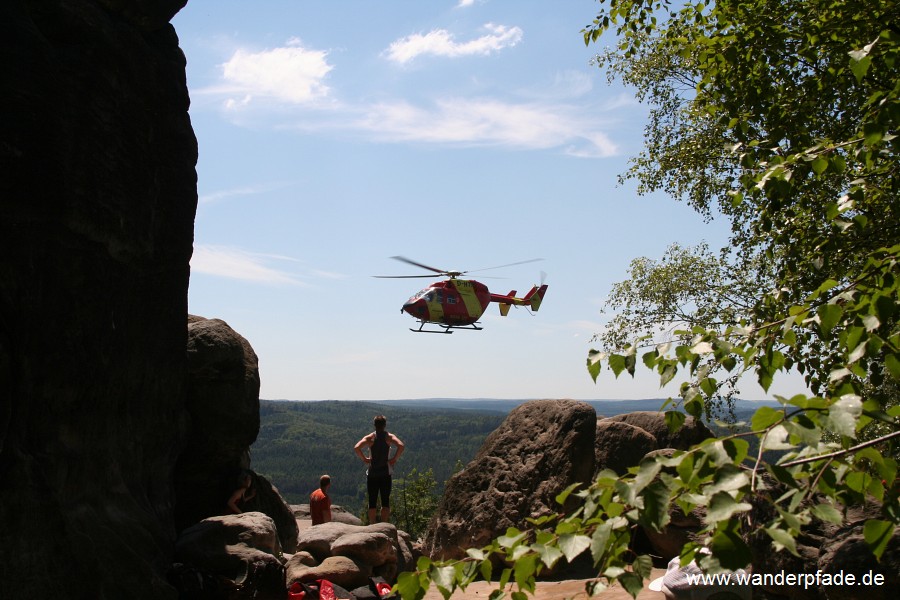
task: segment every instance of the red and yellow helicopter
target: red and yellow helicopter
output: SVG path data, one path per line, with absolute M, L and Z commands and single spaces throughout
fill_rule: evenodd
M 445 276 L 449 279 L 433 283 L 410 297 L 400 310 L 419 320 L 419 328 L 409 328 L 413 332 L 436 333 L 452 333 L 454 329 L 481 330 L 478 321 L 487 308 L 490 302 L 498 303 L 501 316 L 506 316 L 511 306 L 523 306 L 534 312 L 538 311 L 548 286 L 544 284 L 536 285 L 522 298 L 516 297 L 515 289 L 506 295 L 491 293 L 486 285 L 471 279 L 460 279 L 461 276 L 474 271 L 453 271 L 440 269 L 425 265 L 401 256 L 395 256 L 391 258 L 435 273 L 427 275 L 375 276 L 381 278 L 429 278 Z M 530 260 L 477 270 L 481 271 L 506 267 L 538 261 L 543 259 Z M 438 326 L 437 330 L 423 328 L 429 323 Z

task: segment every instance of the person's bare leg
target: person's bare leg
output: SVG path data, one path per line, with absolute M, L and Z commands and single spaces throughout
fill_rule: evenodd
M 371 524 L 375 524 L 376 522 L 376 517 L 377 509 L 375 508 L 369 508 L 368 511 L 368 515 L 369 523 Z
M 381 521 L 385 523 L 389 522 L 390 514 L 390 507 L 382 507 L 381 512 Z

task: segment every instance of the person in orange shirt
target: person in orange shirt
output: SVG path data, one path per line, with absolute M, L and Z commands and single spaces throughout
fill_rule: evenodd
M 311 493 L 310 498 L 310 513 L 312 525 L 316 525 L 332 521 L 331 500 L 327 493 L 331 482 L 330 476 L 326 474 L 320 477 L 320 488 Z

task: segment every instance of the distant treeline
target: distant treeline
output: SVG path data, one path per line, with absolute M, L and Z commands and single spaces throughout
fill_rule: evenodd
M 438 486 L 436 492 L 442 495 L 444 484 L 460 464 L 464 466 L 476 455 L 486 437 L 502 423 L 508 411 L 524 401 L 502 400 L 481 400 L 426 399 L 415 401 L 260 401 L 261 428 L 256 442 L 252 447 L 252 469 L 271 480 L 290 504 L 308 503 L 308 496 L 318 485 L 320 475 L 326 473 L 332 476 L 331 500 L 358 515 L 365 506 L 365 467 L 353 452 L 354 443 L 373 429 L 372 418 L 380 413 L 387 416 L 389 429 L 406 443 L 406 451 L 396 468 L 394 481 L 398 483 L 415 467 L 420 474 L 431 468 Z M 600 415 L 608 416 L 639 410 L 658 410 L 663 400 L 637 400 L 633 401 L 590 401 Z M 738 401 L 734 417 L 739 421 L 748 419 L 758 403 Z M 720 436 L 734 432 L 727 428 L 713 425 L 712 429 Z M 758 440 L 749 439 L 751 456 L 755 456 Z
M 415 467 L 421 473 L 431 467 L 441 495 L 444 482 L 452 475 L 458 463 L 466 464 L 474 457 L 487 435 L 499 426 L 506 415 L 500 413 L 453 409 L 405 408 L 377 403 L 345 401 L 262 401 L 260 409 L 261 424 L 259 436 L 252 448 L 252 468 L 272 482 L 290 504 L 306 503 L 311 492 L 317 488 L 320 475 L 327 472 L 332 477 L 331 500 L 357 514 L 365 505 L 365 466 L 354 454 L 353 447 L 358 440 L 373 430 L 372 418 L 380 413 L 388 418 L 388 429 L 403 440 L 407 449 L 395 469 L 395 481 L 402 478 Z

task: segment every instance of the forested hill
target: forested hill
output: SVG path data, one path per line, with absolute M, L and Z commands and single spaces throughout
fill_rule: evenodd
M 388 430 L 402 439 L 407 449 L 396 467 L 395 479 L 404 477 L 413 467 L 422 473 L 430 467 L 440 487 L 451 476 L 458 461 L 467 464 L 474 456 L 489 433 L 496 429 L 505 417 L 505 413 L 444 408 L 412 407 L 408 408 L 371 402 L 339 401 L 262 401 L 260 408 L 261 423 L 259 436 L 252 448 L 252 468 L 272 481 L 289 503 L 306 503 L 310 493 L 317 487 L 320 474 L 327 473 L 333 477 L 331 496 L 335 504 L 340 504 L 356 512 L 363 507 L 365 495 L 365 466 L 354 454 L 353 447 L 360 438 L 373 430 L 372 418 L 380 413 L 388 417 Z
M 331 494 L 334 502 L 357 512 L 363 507 L 365 496 L 365 467 L 354 455 L 352 448 L 361 437 L 372 431 L 372 418 L 379 413 L 388 417 L 388 430 L 398 435 L 407 446 L 406 452 L 398 463 L 395 478 L 404 478 L 414 467 L 420 473 L 432 468 L 439 494 L 458 463 L 466 464 L 474 457 L 487 435 L 497 428 L 508 412 L 525 401 L 487 399 L 469 400 L 433 398 L 429 399 L 361 402 L 351 401 L 283 401 L 261 400 L 261 426 L 259 436 L 252 448 L 252 468 L 270 479 L 290 503 L 306 503 L 309 495 L 318 485 L 319 475 L 329 473 L 333 479 Z M 640 410 L 659 410 L 663 399 L 621 401 L 611 400 L 590 401 L 599 415 L 606 416 Z M 760 405 L 754 402 L 738 401 L 737 419 L 745 419 Z

